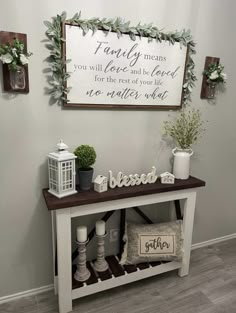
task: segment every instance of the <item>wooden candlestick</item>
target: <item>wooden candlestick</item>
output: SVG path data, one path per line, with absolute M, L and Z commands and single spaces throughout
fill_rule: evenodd
M 88 240 L 84 242 L 82 242 L 76 241 L 76 242 L 78 246 L 78 252 L 77 265 L 77 269 L 74 275 L 74 277 L 77 281 L 81 281 L 81 282 L 85 281 L 89 278 L 91 274 L 86 265 L 86 246 L 89 240 Z
M 107 270 L 108 269 L 108 265 L 105 259 L 105 253 L 104 240 L 107 234 L 103 234 L 105 235 L 96 235 L 97 241 L 97 259 L 94 264 L 94 267 L 97 272 L 103 272 Z

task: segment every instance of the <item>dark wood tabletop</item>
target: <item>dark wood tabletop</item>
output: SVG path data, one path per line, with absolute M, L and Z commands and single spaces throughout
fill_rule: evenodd
M 111 189 L 109 187 L 108 191 L 101 193 L 94 191 L 93 188 L 89 191 L 81 191 L 78 187 L 78 193 L 62 198 L 58 198 L 54 196 L 48 192 L 48 188 L 43 189 L 43 193 L 48 210 L 54 210 L 66 208 L 83 205 L 114 200 L 126 198 L 166 192 L 188 189 L 193 188 L 201 187 L 205 186 L 205 182 L 197 178 L 191 176 L 186 180 L 182 180 L 176 179 L 174 184 L 161 184 L 159 179 L 154 183 L 150 184 L 135 186 L 117 188 Z

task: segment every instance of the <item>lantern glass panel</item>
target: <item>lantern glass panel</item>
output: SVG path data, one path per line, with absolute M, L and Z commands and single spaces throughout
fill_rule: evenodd
M 49 160 L 49 185 L 50 189 L 54 190 L 54 191 L 58 192 L 58 164 L 56 160 L 50 159 Z
M 67 191 L 73 189 L 73 185 L 72 181 L 73 175 L 72 176 L 73 168 L 73 161 L 65 161 L 67 162 L 62 162 L 62 189 L 63 191 Z

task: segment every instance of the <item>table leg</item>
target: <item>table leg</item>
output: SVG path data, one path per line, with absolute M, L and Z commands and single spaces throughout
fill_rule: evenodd
M 55 211 L 51 211 L 51 215 L 52 229 L 52 238 L 53 256 L 53 265 L 54 283 L 54 292 L 56 296 L 58 292 L 57 272 L 57 249 L 56 232 L 56 226 Z
M 184 205 L 183 218 L 183 234 L 184 238 L 183 247 L 183 251 L 182 266 L 179 270 L 178 275 L 181 277 L 188 275 L 189 271 L 189 267 L 191 250 L 192 240 L 192 236 L 194 217 L 195 210 L 196 196 L 196 192 L 191 192 L 188 196 L 185 201 Z
M 57 236 L 57 249 L 58 271 L 58 285 L 59 307 L 59 313 L 66 313 L 72 311 L 72 277 L 71 248 L 71 225 L 70 208 L 66 209 L 61 209 L 56 211 Z

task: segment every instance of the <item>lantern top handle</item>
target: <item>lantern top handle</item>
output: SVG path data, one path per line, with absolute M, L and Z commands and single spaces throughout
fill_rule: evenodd
M 56 146 L 59 152 L 60 151 L 64 151 L 68 149 L 68 146 L 64 143 L 62 139 L 57 143 L 57 145 Z

